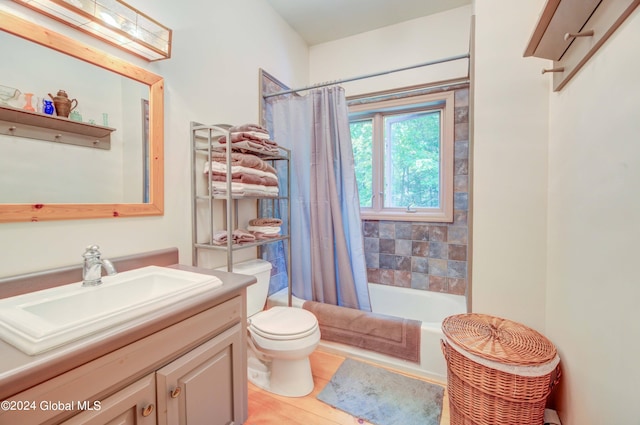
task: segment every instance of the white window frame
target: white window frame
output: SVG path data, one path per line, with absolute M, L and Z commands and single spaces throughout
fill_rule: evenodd
M 374 116 L 373 123 L 374 128 L 372 176 L 373 197 L 371 208 L 361 207 L 361 218 L 369 220 L 381 220 L 439 222 L 453 222 L 454 186 L 454 168 L 455 92 L 441 92 L 430 94 L 349 106 L 350 119 L 356 120 Z M 416 110 L 432 109 L 441 111 L 440 168 L 440 206 L 436 208 L 411 208 L 411 212 L 406 209 L 384 207 L 383 197 L 384 187 L 384 141 L 382 137 L 376 137 L 376 134 L 382 135 L 383 120 L 384 114 Z

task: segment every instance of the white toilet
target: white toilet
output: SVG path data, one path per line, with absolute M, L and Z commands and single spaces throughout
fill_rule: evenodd
M 247 287 L 248 345 L 248 380 L 264 390 L 283 396 L 294 397 L 305 396 L 313 390 L 314 386 L 309 359 L 309 355 L 314 351 L 320 340 L 320 332 L 317 319 L 311 312 L 300 308 L 278 306 L 263 310 L 268 295 L 271 263 L 258 259 L 234 264 L 233 272 L 255 276 L 258 282 Z

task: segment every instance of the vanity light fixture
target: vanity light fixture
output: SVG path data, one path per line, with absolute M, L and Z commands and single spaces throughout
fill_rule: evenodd
M 172 30 L 166 27 L 120 0 L 12 0 L 27 7 L 104 41 L 108 43 L 149 61 L 155 61 L 169 58 L 171 54 L 171 46 Z

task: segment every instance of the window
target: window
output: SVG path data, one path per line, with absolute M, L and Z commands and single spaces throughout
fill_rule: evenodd
M 440 93 L 434 94 L 350 106 L 350 125 L 362 219 L 389 219 L 394 220 L 451 222 L 453 218 L 454 93 Z

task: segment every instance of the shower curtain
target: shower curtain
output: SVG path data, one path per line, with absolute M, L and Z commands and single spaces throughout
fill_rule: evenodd
M 313 91 L 306 96 L 298 97 L 293 96 L 273 102 L 270 112 L 270 133 L 279 144 L 291 150 L 291 278 L 293 293 L 299 298 L 364 310 L 370 310 L 359 203 L 348 119 L 348 113 L 344 91 L 341 87 L 331 87 Z

